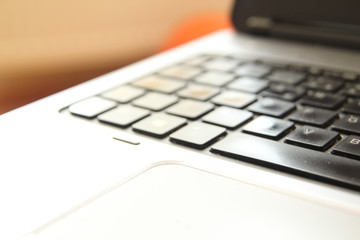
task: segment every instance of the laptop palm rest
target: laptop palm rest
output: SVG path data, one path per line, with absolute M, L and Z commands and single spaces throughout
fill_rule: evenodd
M 359 217 L 345 212 L 254 186 L 183 165 L 165 164 L 150 169 L 121 185 L 90 203 L 55 221 L 39 229 L 24 239 L 45 240 L 72 240 L 85 239 L 89 240 L 100 239 L 112 240 L 125 239 L 167 239 L 280 239 L 355 239 L 360 235 Z

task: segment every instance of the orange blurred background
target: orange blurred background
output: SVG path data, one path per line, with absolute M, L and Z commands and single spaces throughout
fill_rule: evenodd
M 227 17 L 232 4 L 232 0 L 130 0 L 125 1 L 117 0 L 74 0 L 70 1 L 58 0 L 34 0 L 30 1 L 18 0 L 0 0 L 0 114 L 30 102 L 105 73 L 168 48 L 226 25 Z M 208 18 L 213 21 L 212 27 L 205 27 Z

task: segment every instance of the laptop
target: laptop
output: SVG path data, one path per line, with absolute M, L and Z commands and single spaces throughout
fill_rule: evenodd
M 46 240 L 145 239 L 358 239 L 360 234 L 360 54 L 360 31 L 359 2 L 348 0 L 338 2 L 332 1 L 236 0 L 231 14 L 235 29 L 220 31 L 84 83 L 1 116 L 0 186 L 0 239 Z

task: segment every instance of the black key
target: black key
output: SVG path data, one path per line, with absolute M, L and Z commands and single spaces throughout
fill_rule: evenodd
M 299 86 L 294 87 L 294 86 L 283 84 L 271 84 L 269 88 L 261 94 L 265 97 L 270 97 L 284 100 L 289 101 L 295 101 L 305 94 L 306 91 L 303 87 Z
M 359 134 L 360 136 L 360 116 L 354 115 L 348 115 L 338 120 L 333 124 L 332 129 L 334 130 L 348 134 Z
M 273 139 L 278 139 L 285 135 L 294 125 L 294 123 L 287 121 L 274 118 L 265 116 L 259 116 L 259 117 L 247 124 L 243 127 L 243 132 L 268 138 Z
M 347 113 L 360 115 L 360 99 L 356 100 L 354 100 L 348 103 L 344 104 L 344 105 L 342 109 L 343 112 Z
M 303 81 L 305 79 L 306 75 L 305 73 L 289 70 L 276 70 L 269 75 L 266 78 L 273 82 L 275 82 L 292 85 L 296 85 Z
M 289 116 L 289 119 L 293 121 L 298 123 L 311 125 L 320 127 L 324 127 L 331 123 L 337 116 L 337 112 L 321 109 L 308 107 L 304 107 L 299 109 L 294 113 Z
M 257 113 L 267 115 L 275 117 L 283 117 L 295 108 L 295 104 L 293 103 L 288 102 L 276 99 L 268 98 L 264 98 L 253 104 L 248 107 L 248 110 Z
M 186 119 L 161 113 L 162 114 L 153 115 L 138 122 L 133 125 L 133 129 L 136 133 L 137 132 L 155 137 L 159 138 L 163 138 L 186 124 Z
M 303 147 L 310 148 L 315 150 L 319 150 L 323 151 L 327 149 L 332 145 L 336 142 L 335 141 L 340 137 L 339 133 L 331 131 L 313 127 L 309 126 L 303 126 L 297 129 L 286 137 L 285 142 L 290 144 L 297 145 Z
M 357 73 L 351 72 L 343 72 L 341 76 L 342 79 L 349 81 L 355 81 L 357 80 L 359 75 Z
M 225 156 L 280 170 L 286 172 L 295 174 L 354 189 L 360 189 L 360 162 L 336 156 L 326 153 L 315 151 L 294 146 L 237 132 L 226 137 L 212 146 L 211 152 Z M 356 148 L 360 151 L 360 144 Z
M 260 78 L 269 73 L 270 73 L 271 69 L 271 67 L 263 64 L 253 63 L 248 63 L 243 65 L 242 65 L 235 70 L 235 73 L 240 76 L 248 76 Z
M 116 107 L 117 106 L 116 102 L 98 97 L 95 96 L 81 101 L 74 104 L 69 107 L 69 110 L 72 114 L 88 118 L 93 118 L 100 114 L 109 110 Z
M 252 118 L 253 114 L 250 112 L 238 109 L 228 107 L 224 106 L 222 106 L 206 115 L 202 118 L 202 121 L 213 124 L 228 128 L 233 129 L 237 127 Z
M 359 160 L 360 160 L 360 137 L 358 136 L 348 136 L 348 137 L 337 145 L 335 147 L 332 152 L 334 154 L 347 157 L 352 158 Z M 358 174 L 356 177 L 360 176 L 359 173 Z M 355 162 L 359 163 L 358 161 Z
M 299 102 L 300 104 L 329 109 L 335 109 L 337 108 L 346 100 L 345 97 L 324 92 L 317 92 L 309 91 L 307 95 L 303 96 L 302 98 Z
M 317 78 L 313 77 L 309 79 L 304 84 L 304 86 L 309 89 L 320 91 L 335 92 L 339 90 L 344 84 L 344 82 L 338 79 L 335 80 L 335 79 L 328 77 L 319 77 Z
M 99 121 L 124 128 L 129 126 L 135 122 L 140 120 L 144 118 L 149 115 L 150 115 L 150 111 L 143 109 L 131 106 L 125 105 L 126 106 L 121 106 L 105 113 L 98 116 Z
M 349 84 L 345 86 L 345 88 L 340 92 L 344 95 L 349 96 L 347 97 L 352 97 L 359 98 L 360 96 L 360 83 L 356 83 L 358 84 Z
M 170 141 L 179 144 L 187 146 L 194 148 L 201 149 L 205 148 L 211 144 L 218 139 L 226 134 L 226 129 L 221 127 L 199 122 L 193 122 L 170 135 Z
M 312 66 L 310 67 L 309 67 L 307 71 L 308 73 L 309 74 L 313 76 L 320 76 L 323 72 L 324 71 L 320 68 L 318 67 Z

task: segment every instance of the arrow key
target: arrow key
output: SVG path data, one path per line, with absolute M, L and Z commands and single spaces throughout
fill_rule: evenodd
M 285 142 L 291 144 L 316 150 L 324 151 L 334 144 L 339 137 L 339 133 L 332 131 L 322 129 L 305 125 L 297 129 L 288 136 L 285 140 Z

